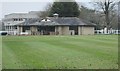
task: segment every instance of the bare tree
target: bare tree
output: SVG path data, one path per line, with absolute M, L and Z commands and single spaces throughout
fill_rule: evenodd
M 40 11 L 37 15 L 41 18 L 45 18 L 49 16 L 49 13 L 51 9 L 52 5 L 52 3 L 48 3 L 44 9 L 44 11 Z
M 119 18 L 118 22 L 118 26 L 119 28 L 118 29 L 120 30 L 120 0 L 118 3 L 118 20 Z
M 96 2 L 99 8 L 100 7 L 101 8 L 104 14 L 105 18 L 105 22 L 107 23 L 105 25 L 109 30 L 111 21 L 110 15 L 112 14 L 110 14 L 112 11 L 112 9 L 113 11 L 116 4 L 114 1 L 110 0 L 104 0 L 106 1 L 102 1 Z

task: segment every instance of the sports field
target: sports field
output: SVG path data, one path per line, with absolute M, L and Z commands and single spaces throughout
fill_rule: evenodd
M 95 35 L 91 36 L 89 35 L 87 36 L 4 36 L 2 39 L 2 49 L 3 69 L 117 69 L 118 67 L 118 36 L 116 35 Z

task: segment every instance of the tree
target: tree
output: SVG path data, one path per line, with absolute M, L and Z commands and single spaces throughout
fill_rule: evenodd
M 4 29 L 4 24 L 0 19 L 0 31 L 3 31 Z
M 111 26 L 110 25 L 111 21 L 110 16 L 112 12 L 110 11 L 114 10 L 114 8 L 116 4 L 116 3 L 110 0 L 107 0 L 103 1 L 97 2 L 97 4 L 103 11 L 105 18 L 105 22 L 106 22 L 105 26 L 109 29 Z
M 44 11 L 40 11 L 39 13 L 36 14 L 41 18 L 45 18 L 48 17 L 51 9 L 52 5 L 51 3 L 48 3 L 44 9 Z
M 0 20 L 0 31 L 2 31 L 2 22 Z
M 89 9 L 87 7 L 81 6 L 80 10 L 81 10 L 80 12 L 80 16 L 79 17 L 85 20 L 87 20 L 91 22 L 95 21 L 94 20 L 94 16 L 95 10 Z
M 101 23 L 102 21 L 101 22 L 102 19 L 98 11 L 97 13 L 96 10 L 90 9 L 86 7 L 82 6 L 81 5 L 80 11 L 81 9 L 79 18 L 83 19 L 92 23 L 96 24 L 96 29 L 101 29 L 102 25 Z
M 118 3 L 118 20 L 119 18 L 118 22 L 118 26 L 119 28 L 118 29 L 120 30 L 120 0 Z
M 54 13 L 58 13 L 60 17 L 78 17 L 80 14 L 80 12 L 78 4 L 74 1 L 70 2 L 54 2 L 50 11 L 49 16 L 53 16 Z

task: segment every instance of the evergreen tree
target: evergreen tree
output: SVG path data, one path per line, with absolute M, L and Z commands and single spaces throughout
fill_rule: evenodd
M 70 2 L 54 2 L 51 8 L 51 10 L 49 14 L 49 16 L 53 16 L 54 12 L 55 13 L 59 14 L 60 17 L 78 17 L 80 13 L 79 7 L 77 3 L 74 1 Z

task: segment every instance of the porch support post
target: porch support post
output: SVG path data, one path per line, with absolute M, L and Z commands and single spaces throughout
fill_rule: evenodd
M 33 26 L 30 27 L 31 33 L 33 35 L 37 35 L 37 27 Z
M 81 31 L 82 27 L 80 26 L 78 26 L 78 35 L 82 35 L 82 29 Z
M 62 34 L 65 35 L 70 35 L 69 26 L 63 26 L 62 29 Z
M 17 27 L 20 29 L 18 29 L 19 31 L 19 35 L 22 31 L 23 33 L 23 27 L 21 26 Z

